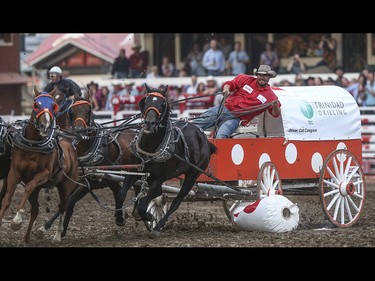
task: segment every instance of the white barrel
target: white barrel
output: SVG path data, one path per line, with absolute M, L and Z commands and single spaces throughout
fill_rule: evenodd
M 259 231 L 274 232 L 278 233 L 290 231 L 298 227 L 299 217 L 299 209 L 296 203 L 294 204 L 284 196 L 276 194 L 271 196 L 268 196 L 251 203 L 247 202 L 241 203 L 234 208 L 231 213 L 234 227 L 239 230 L 252 231 Z

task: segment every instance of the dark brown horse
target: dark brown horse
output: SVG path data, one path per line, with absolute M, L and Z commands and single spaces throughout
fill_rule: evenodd
M 2 207 L 0 211 L 0 224 L 9 206 L 18 183 L 22 182 L 25 184 L 23 196 L 17 208 L 17 212 L 11 223 L 12 229 L 16 230 L 20 228 L 27 200 L 31 206 L 29 224 L 24 237 L 25 243 L 29 243 L 31 231 L 34 223 L 39 213 L 39 207 L 38 196 L 41 189 L 56 186 L 58 190 L 60 201 L 58 205 L 60 218 L 56 233 L 54 237 L 54 241 L 61 241 L 62 220 L 66 207 L 67 200 L 77 185 L 79 177 L 77 154 L 70 141 L 57 138 L 55 133 L 56 119 L 55 114 L 58 110 L 59 105 L 56 103 L 57 95 L 56 96 L 57 88 L 49 93 L 41 93 L 34 89 L 35 97 L 33 105 L 33 109 L 29 119 L 25 120 L 22 132 L 14 135 L 14 146 L 12 150 L 12 156 L 10 168 L 7 179 L 7 187 L 6 192 L 2 201 Z
M 0 194 L 0 210 L 1 208 L 1 203 L 2 199 L 4 196 L 6 191 L 7 181 L 7 176 L 10 168 L 11 156 L 11 146 L 12 130 L 12 126 L 6 122 L 4 120 L 1 116 L 0 118 L 0 178 L 3 182 Z
M 194 185 L 196 180 L 208 166 L 211 158 L 212 154 L 216 153 L 217 148 L 208 139 L 204 132 L 196 126 L 192 124 L 181 120 L 173 122 L 170 117 L 170 108 L 166 97 L 167 87 L 162 91 L 155 89 L 151 89 L 146 85 L 147 95 L 138 103 L 144 120 L 144 125 L 132 143 L 132 150 L 134 154 L 141 159 L 144 166 L 143 172 L 150 173 L 146 180 L 149 187 L 146 195 L 139 199 L 137 206 L 138 214 L 143 221 L 154 221 L 153 215 L 147 212 L 147 207 L 151 201 L 162 194 L 162 185 L 165 181 L 182 176 L 184 176 L 182 187 L 172 202 L 167 212 L 153 228 L 150 234 L 151 239 L 157 237 L 171 214 L 178 209 L 182 201 L 187 195 Z M 126 175 L 122 189 L 121 195 L 125 198 L 128 190 L 139 177 L 132 175 Z
M 122 209 L 123 201 L 119 201 L 118 193 L 121 188 L 121 181 L 110 175 L 106 175 L 96 178 L 89 175 L 85 175 L 84 167 L 99 167 L 118 166 L 122 167 L 125 165 L 132 166 L 140 163 L 140 160 L 131 153 L 130 144 L 137 132 L 133 127 L 137 127 L 137 125 L 127 125 L 117 128 L 106 128 L 95 122 L 91 104 L 91 96 L 89 95 L 86 99 L 76 95 L 68 113 L 73 132 L 82 136 L 82 140 L 75 140 L 75 144 L 77 152 L 80 169 L 83 172 L 82 179 L 86 179 L 85 184 L 80 184 L 71 196 L 67 205 L 63 226 L 62 237 L 66 235 L 69 222 L 74 211 L 75 204 L 87 194 L 96 189 L 109 187 L 113 193 L 115 201 L 115 221 L 118 226 L 123 226 L 125 222 Z M 45 223 L 44 228 L 49 229 L 57 216 L 56 213 L 50 220 Z

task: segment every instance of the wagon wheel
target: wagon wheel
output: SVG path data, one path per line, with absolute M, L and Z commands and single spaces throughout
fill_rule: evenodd
M 167 195 L 163 194 L 162 194 L 150 202 L 147 209 L 147 212 L 153 215 L 154 219 L 153 221 L 144 221 L 145 227 L 146 225 L 147 230 L 151 231 L 162 218 L 163 218 L 167 211 L 169 206 L 166 200 Z
M 320 173 L 319 190 L 320 199 L 325 216 L 332 224 L 338 227 L 349 227 L 356 223 L 359 218 L 364 206 L 365 201 L 366 185 L 362 168 L 359 161 L 351 152 L 344 149 L 340 149 L 331 153 L 324 162 L 322 169 Z
M 271 194 L 276 194 L 283 195 L 282 186 L 278 170 L 275 165 L 271 162 L 267 162 L 263 163 L 258 173 L 257 190 L 256 199 L 261 199 L 270 195 Z

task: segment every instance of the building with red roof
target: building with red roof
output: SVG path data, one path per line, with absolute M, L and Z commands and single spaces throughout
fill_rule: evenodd
M 86 74 L 103 74 L 108 73 L 114 60 L 119 54 L 119 49 L 124 48 L 126 52 L 126 57 L 132 53 L 132 45 L 140 40 L 139 34 L 131 33 L 54 33 L 49 36 L 30 54 L 25 58 L 24 62 L 28 65 L 39 70 L 44 69 L 48 69 L 56 65 L 73 75 Z

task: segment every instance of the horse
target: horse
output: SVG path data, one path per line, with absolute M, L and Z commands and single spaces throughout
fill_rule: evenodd
M 105 128 L 94 120 L 94 115 L 92 109 L 91 94 L 86 98 L 75 95 L 73 102 L 68 110 L 69 121 L 72 125 L 72 130 L 77 134 L 81 135 L 82 139 L 76 140 L 75 145 L 81 170 L 85 167 L 92 166 L 136 165 L 140 163 L 139 158 L 132 154 L 130 148 L 130 143 L 138 132 L 133 127 L 138 125 L 131 125 L 118 129 Z M 125 226 L 125 221 L 122 208 L 124 202 L 119 200 L 118 192 L 121 190 L 121 182 L 111 177 L 106 177 L 95 179 L 89 175 L 86 178 L 87 185 L 81 184 L 77 188 L 72 194 L 68 202 L 63 224 L 63 230 L 60 236 L 65 237 L 71 217 L 73 214 L 75 204 L 90 192 L 95 189 L 109 187 L 113 194 L 115 202 L 115 222 L 117 226 Z M 45 231 L 50 228 L 57 215 L 56 213 L 51 219 L 44 224 Z M 85 178 L 84 174 L 81 178 Z
M 10 132 L 12 131 L 8 128 L 11 128 L 10 124 L 7 124 L 1 116 L 0 118 L 0 178 L 3 182 L 2 187 L 0 194 L 0 210 L 1 208 L 1 203 L 2 199 L 4 196 L 6 191 L 7 181 L 7 176 L 10 169 L 11 155 L 11 147 L 12 149 L 11 138 L 12 134 Z
M 63 138 L 58 138 L 55 132 L 56 120 L 55 114 L 58 110 L 59 104 L 55 103 L 58 98 L 56 87 L 50 93 L 40 92 L 34 87 L 34 92 L 35 96 L 33 106 L 33 110 L 23 126 L 22 131 L 14 135 L 10 167 L 7 178 L 7 185 L 6 192 L 2 201 L 2 207 L 0 211 L 0 225 L 9 206 L 17 185 L 21 181 L 25 184 L 23 196 L 17 208 L 17 212 L 11 223 L 11 229 L 18 230 L 21 226 L 22 220 L 22 216 L 25 212 L 25 206 L 28 200 L 31 206 L 29 222 L 24 238 L 26 244 L 30 243 L 30 236 L 33 225 L 39 213 L 39 209 L 38 196 L 41 189 L 56 186 L 58 190 L 59 198 L 59 224 L 55 235 L 53 241 L 61 242 L 62 220 L 68 198 L 77 186 L 79 177 L 77 153 L 71 142 Z
M 199 128 L 193 124 L 182 120 L 173 121 L 170 117 L 171 110 L 166 96 L 168 87 L 166 87 L 162 90 L 151 88 L 145 83 L 146 95 L 139 101 L 139 107 L 144 122 L 143 126 L 131 143 L 131 148 L 134 155 L 141 159 L 144 167 L 142 172 L 150 174 L 146 179 L 148 186 L 147 194 L 140 198 L 136 206 L 138 214 L 141 220 L 150 222 L 154 220 L 153 215 L 147 212 L 147 207 L 151 201 L 162 194 L 162 184 L 166 181 L 184 175 L 183 183 L 177 195 L 172 201 L 170 207 L 165 214 L 155 225 L 151 230 L 150 234 L 150 238 L 155 238 L 159 236 L 161 231 L 171 214 L 177 210 L 183 200 L 188 194 L 194 185 L 197 179 L 207 168 L 209 164 L 211 156 L 217 152 L 217 147 L 209 141 L 205 133 Z M 120 195 L 123 202 L 126 197 L 127 193 L 133 184 L 138 178 L 138 176 L 130 175 L 126 175 Z

